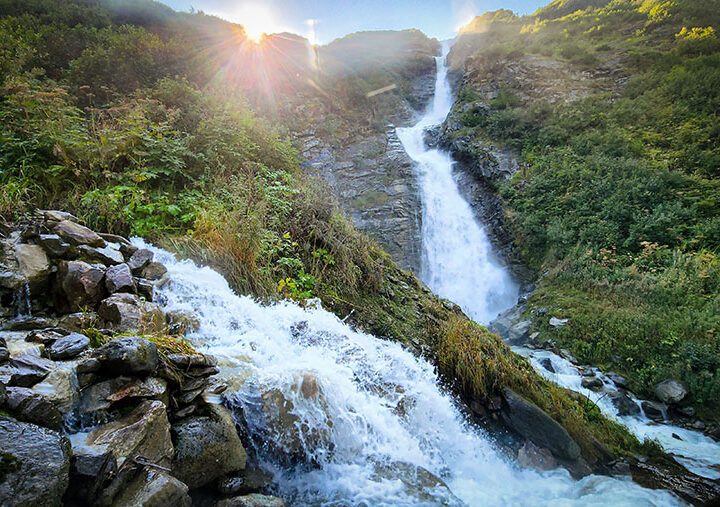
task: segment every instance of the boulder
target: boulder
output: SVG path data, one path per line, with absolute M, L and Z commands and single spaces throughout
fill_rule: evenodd
M 98 320 L 96 311 L 88 311 L 86 312 L 78 312 L 65 315 L 59 320 L 58 325 L 70 331 L 77 332 L 82 332 L 87 329 L 95 326 Z
M 613 404 L 618 411 L 618 414 L 622 416 L 635 415 L 639 414 L 641 409 L 627 394 L 627 393 L 621 390 L 611 395 L 612 396 L 611 400 Z
M 715 481 L 689 472 L 683 467 L 671 460 L 660 457 L 654 457 L 642 462 L 637 460 L 631 464 L 631 472 L 633 480 L 643 487 L 655 489 L 668 489 L 693 505 L 717 505 L 720 498 L 720 485 Z
M 518 463 L 523 466 L 540 471 L 552 470 L 558 467 L 558 464 L 550 451 L 546 449 L 538 447 L 528 440 L 523 445 L 518 451 Z
M 167 273 L 166 267 L 162 264 L 158 262 L 150 262 L 141 270 L 140 275 L 143 279 L 154 281 L 159 279 Z
M 599 378 L 595 377 L 584 377 L 581 382 L 583 388 L 595 390 L 603 387 L 603 382 Z
M 141 271 L 147 264 L 151 262 L 154 256 L 153 252 L 147 249 L 137 249 L 131 256 L 127 262 L 128 266 L 135 275 L 139 275 Z
M 9 366 L 11 370 L 10 386 L 30 387 L 41 381 L 56 367 L 54 362 L 37 356 L 25 353 L 17 355 L 9 360 Z
M 71 248 L 71 245 L 55 234 L 40 234 L 36 241 L 51 257 L 59 258 L 67 255 Z
M 413 464 L 399 461 L 389 462 L 374 462 L 374 472 L 371 477 L 374 481 L 380 482 L 391 481 L 399 481 L 402 485 L 403 490 L 408 498 L 407 504 L 456 506 L 464 505 L 451 491 L 443 480 L 424 468 Z
M 188 492 L 188 486 L 165 472 L 151 467 L 145 467 L 140 474 L 121 491 L 119 496 L 114 499 L 113 506 L 120 507 L 131 507 L 135 506 L 152 507 L 190 507 L 192 502 Z
M 112 294 L 121 292 L 134 293 L 135 291 L 135 284 L 130 269 L 127 264 L 123 263 L 108 268 L 106 272 L 105 285 L 109 294 Z
M 688 388 L 682 383 L 673 379 L 668 379 L 655 385 L 654 391 L 657 398 L 664 403 L 669 404 L 676 404 L 682 401 L 688 394 Z
M 228 410 L 219 405 L 209 405 L 209 415 L 188 417 L 173 426 L 176 450 L 172 465 L 173 474 L 193 489 L 210 483 L 229 473 L 241 470 L 245 467 L 247 456 L 237 433 L 232 415 Z
M 663 404 L 650 401 L 643 401 L 641 404 L 642 409 L 646 416 L 650 419 L 657 422 L 662 422 L 665 417 L 664 415 L 667 409 L 667 406 Z
M 1 382 L 0 383 L 0 407 L 4 405 L 7 401 L 8 397 L 5 385 Z
M 15 245 L 15 254 L 18 262 L 20 273 L 29 283 L 31 290 L 39 288 L 43 286 L 47 283 L 50 272 L 50 264 L 47 256 L 43 248 L 39 245 L 21 244 Z
M 166 330 L 165 316 L 158 306 L 153 303 L 143 301 L 138 295 L 123 293 L 117 293 L 103 300 L 98 310 L 98 316 L 103 319 L 119 332 L 140 332 L 144 333 L 155 332 L 162 332 Z
M 541 409 L 506 387 L 503 391 L 506 403 L 501 410 L 501 416 L 506 423 L 520 435 L 534 443 L 536 446 L 549 449 L 555 457 L 567 460 L 576 460 L 580 455 L 581 449 L 564 428 Z
M 56 327 L 54 328 L 49 328 L 30 331 L 25 337 L 25 341 L 30 342 L 40 343 L 46 346 L 50 346 L 57 340 L 70 334 L 65 328 Z
M 10 355 L 6 340 L 4 338 L 0 337 L 0 364 L 5 362 L 9 359 Z
M 552 373 L 556 373 L 551 360 L 549 357 L 545 357 L 547 358 L 543 358 L 540 362 L 540 365 L 546 370 Z
M 137 293 L 148 301 L 154 301 L 154 286 L 153 282 L 142 278 L 135 277 L 134 280 L 137 287 Z
M 133 336 L 127 336 L 113 339 L 94 351 L 94 355 L 101 363 L 104 373 L 111 375 L 148 375 L 154 372 L 158 365 L 159 359 L 156 345 L 148 340 Z
M 58 429 L 62 422 L 62 415 L 58 409 L 46 398 L 34 392 L 32 389 L 19 387 L 6 387 L 7 395 L 7 407 L 16 415 L 18 419 L 31 423 L 53 429 Z
M 88 228 L 68 220 L 63 220 L 56 225 L 54 229 L 54 233 L 61 237 L 65 241 L 73 245 L 88 245 L 92 247 L 105 247 L 106 243 L 98 234 Z
M 215 507 L 284 507 L 285 503 L 281 498 L 254 493 L 252 494 L 221 500 L 217 503 Z
M 558 328 L 564 327 L 568 323 L 569 319 L 560 319 L 553 317 L 552 316 L 549 320 L 550 327 L 551 326 L 557 329 Z
M 68 498 L 81 505 L 95 505 L 101 491 L 117 472 L 117 461 L 113 453 L 109 451 L 99 451 L 86 446 L 78 446 L 73 448 L 73 456 L 71 460 L 70 479 L 68 494 Z
M 528 341 L 529 335 L 529 331 L 532 325 L 532 321 L 528 320 L 524 320 L 519 322 L 518 322 L 511 326 L 508 332 L 508 336 L 507 340 L 509 344 L 514 345 L 521 345 Z
M 608 372 L 606 375 L 617 387 L 622 388 L 626 388 L 628 387 L 627 382 L 627 380 L 621 375 L 615 372 Z
M 167 384 L 165 380 L 151 377 L 143 379 L 119 376 L 89 386 L 82 391 L 79 407 L 81 413 L 86 414 L 109 409 L 113 404 L 122 400 L 139 399 L 154 399 L 166 403 L 168 399 L 167 392 Z
M 77 248 L 78 256 L 103 263 L 107 265 L 116 265 L 122 263 L 124 260 L 122 253 L 117 249 L 109 245 L 101 248 L 91 247 L 86 245 L 82 245 Z
M 217 488 L 218 492 L 224 496 L 231 496 L 244 495 L 269 489 L 272 485 L 273 478 L 272 474 L 266 472 L 256 467 L 247 467 L 237 475 L 229 476 L 218 481 Z
M 133 458 L 141 455 L 152 463 L 166 467 L 170 464 L 173 454 L 173 447 L 170 435 L 170 427 L 167 417 L 165 405 L 159 401 L 144 401 L 125 417 L 96 428 L 88 435 L 84 444 L 113 452 L 117 458 Z
M 67 306 L 71 311 L 83 309 L 88 306 L 93 307 L 102 299 L 104 291 L 104 286 L 102 282 L 105 272 L 104 266 L 95 264 L 92 265 L 82 261 L 70 261 L 60 263 L 58 274 L 59 286 L 66 299 Z
M 71 214 L 72 213 L 56 210 L 37 210 L 36 212 L 40 215 L 46 220 L 50 222 L 59 222 L 67 220 L 73 222 L 77 222 L 78 218 Z
M 79 386 L 74 363 L 62 363 L 52 370 L 43 381 L 33 386 L 32 390 L 49 401 L 63 414 L 69 413 L 74 408 L 79 396 Z
M 72 333 L 56 340 L 55 340 L 49 348 L 49 355 L 52 360 L 63 360 L 72 359 L 88 348 L 90 344 L 90 340 L 87 336 L 77 333 Z
M 70 446 L 67 438 L 54 431 L 28 423 L 19 422 L 9 418 L 0 416 L 0 473 L 3 477 L 0 481 L 0 497 L 3 505 L 32 506 L 62 506 L 62 499 L 68 485 L 70 462 Z M 4 503 L 10 499 L 10 503 Z

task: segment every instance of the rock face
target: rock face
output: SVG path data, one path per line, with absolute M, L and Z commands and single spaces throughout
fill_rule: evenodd
M 25 506 L 60 506 L 69 480 L 70 456 L 70 445 L 66 438 L 55 432 L 32 424 L 19 422 L 0 416 L 0 456 L 4 480 L 0 480 L 0 498 L 5 506 L 5 500 L 12 499 L 12 505 Z
M 59 268 L 58 277 L 60 281 L 60 288 L 66 300 L 66 305 L 57 305 L 67 307 L 70 311 L 75 310 L 79 310 L 88 306 L 93 306 L 99 302 L 102 298 L 104 288 L 102 282 L 105 272 L 104 266 L 100 265 L 91 265 L 82 261 L 71 261 L 61 263 Z
M 15 253 L 21 273 L 30 285 L 31 289 L 35 289 L 43 286 L 47 283 L 50 272 L 50 264 L 47 256 L 41 246 L 37 245 L 24 244 L 20 244 L 15 246 Z
M 175 437 L 175 455 L 172 465 L 173 474 L 192 488 L 203 486 L 229 473 L 241 470 L 245 467 L 247 456 L 238 436 L 232 416 L 225 407 L 210 405 L 209 410 L 209 415 L 189 417 L 172 426 Z
M 103 248 L 106 244 L 104 240 L 95 232 L 73 221 L 67 220 L 63 220 L 56 225 L 54 232 L 65 241 L 73 245 L 87 245 L 91 247 L 98 247 Z
M 116 330 L 120 332 L 137 332 L 146 333 L 156 331 L 163 331 L 165 327 L 165 319 L 164 315 L 157 305 L 144 301 L 138 295 L 123 293 L 117 293 L 103 300 L 98 310 L 98 316 L 106 321 Z
M 90 339 L 86 336 L 78 333 L 72 333 L 59 339 L 58 339 L 50 346 L 49 353 L 51 359 L 56 360 L 61 360 L 70 359 L 78 355 L 82 352 L 87 349 L 90 343 Z
M 130 268 L 125 262 L 108 268 L 106 273 L 105 284 L 108 294 L 114 294 L 120 292 L 124 292 L 131 293 L 135 292 L 135 285 Z
M 109 373 L 120 375 L 148 375 L 154 372 L 158 365 L 159 359 L 156 345 L 148 340 L 132 337 L 120 337 L 110 341 L 95 351 L 95 356 Z
M 555 421 L 537 406 L 518 395 L 506 387 L 503 391 L 505 397 L 506 405 L 501 412 L 503 418 L 509 426 L 522 436 L 533 442 L 537 446 L 549 449 L 555 457 L 567 460 L 575 460 L 580 457 L 580 448 L 563 427 Z
M 163 471 L 145 468 L 138 477 L 127 486 L 115 500 L 113 505 L 126 506 L 163 507 L 167 506 L 180 507 L 190 507 L 192 502 L 188 492 L 188 486 Z
M 667 404 L 676 404 L 682 401 L 688 394 L 688 390 L 686 386 L 680 382 L 672 379 L 669 379 L 657 384 L 654 388 L 655 394 L 660 401 Z

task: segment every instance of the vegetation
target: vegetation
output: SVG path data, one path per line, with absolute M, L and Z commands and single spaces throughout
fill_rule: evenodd
M 581 70 L 590 60 L 600 69 L 594 79 L 606 89 L 570 102 L 520 99 L 512 88 L 504 88 L 487 110 L 480 105 L 481 96 L 471 84 L 461 93 L 462 105 L 471 104 L 460 118 L 464 128 L 458 133 L 498 141 L 520 152 L 526 168 L 501 188 L 523 257 L 540 272 L 547 272 L 530 301 L 529 312 L 548 307 L 549 315 L 571 319 L 561 331 L 550 328 L 545 318 L 537 323 L 544 337 L 570 349 L 580 360 L 625 373 L 635 391 L 648 397 L 655 383 L 670 377 L 687 382 L 696 406 L 709 416 L 720 407 L 720 181 L 720 41 L 715 33 L 720 24 L 720 5 L 717 1 L 695 2 L 557 0 L 532 16 L 491 22 L 484 35 L 470 35 L 461 51 L 471 52 L 469 68 L 487 67 L 506 60 L 524 60 L 526 53 L 557 58 Z M 620 67 L 626 79 L 608 82 L 604 66 Z M 494 37 L 495 47 L 477 50 L 477 37 Z

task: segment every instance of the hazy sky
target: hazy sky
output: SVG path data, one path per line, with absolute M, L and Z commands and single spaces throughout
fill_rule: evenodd
M 457 28 L 471 19 L 473 15 L 501 8 L 509 9 L 519 14 L 527 14 L 550 2 L 550 0 L 160 0 L 176 9 L 188 11 L 191 7 L 244 25 L 246 20 L 252 19 L 255 29 L 268 32 L 289 31 L 309 37 L 314 26 L 315 40 L 320 43 L 327 43 L 338 37 L 361 30 L 418 28 L 430 36 L 443 39 L 452 37 Z

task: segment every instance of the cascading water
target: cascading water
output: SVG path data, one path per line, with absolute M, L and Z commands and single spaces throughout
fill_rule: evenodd
M 564 470 L 539 473 L 518 468 L 504 460 L 485 433 L 465 424 L 451 397 L 440 389 L 432 366 L 395 344 L 351 329 L 332 314 L 321 309 L 305 309 L 288 302 L 265 307 L 248 297 L 235 295 L 220 274 L 187 261 L 180 262 L 163 250 L 150 247 L 168 269 L 169 281 L 159 288 L 157 300 L 169 311 L 191 312 L 200 320 L 199 330 L 188 336 L 200 350 L 218 356 L 221 373 L 229 385 L 226 398 L 237 403 L 256 448 L 260 465 L 273 474 L 280 495 L 297 505 L 369 505 L 450 504 L 462 502 L 472 505 L 581 505 L 606 504 L 629 505 L 674 505 L 679 501 L 667 492 L 642 489 L 627 479 L 592 476 L 574 482 Z
M 422 233 L 423 255 L 421 270 L 421 277 L 434 292 L 460 305 L 465 312 L 478 322 L 487 323 L 500 312 L 514 305 L 518 296 L 518 288 L 493 254 L 492 248 L 486 233 L 476 221 L 470 206 L 462 197 L 452 173 L 453 161 L 448 154 L 436 149 L 428 149 L 424 142 L 424 129 L 443 123 L 452 106 L 452 98 L 447 78 L 447 68 L 445 62 L 449 46 L 444 46 L 443 56 L 437 57 L 437 73 L 434 98 L 426 113 L 414 127 L 398 129 L 398 135 L 408 155 L 415 161 L 419 177 L 423 207 L 422 220 Z

